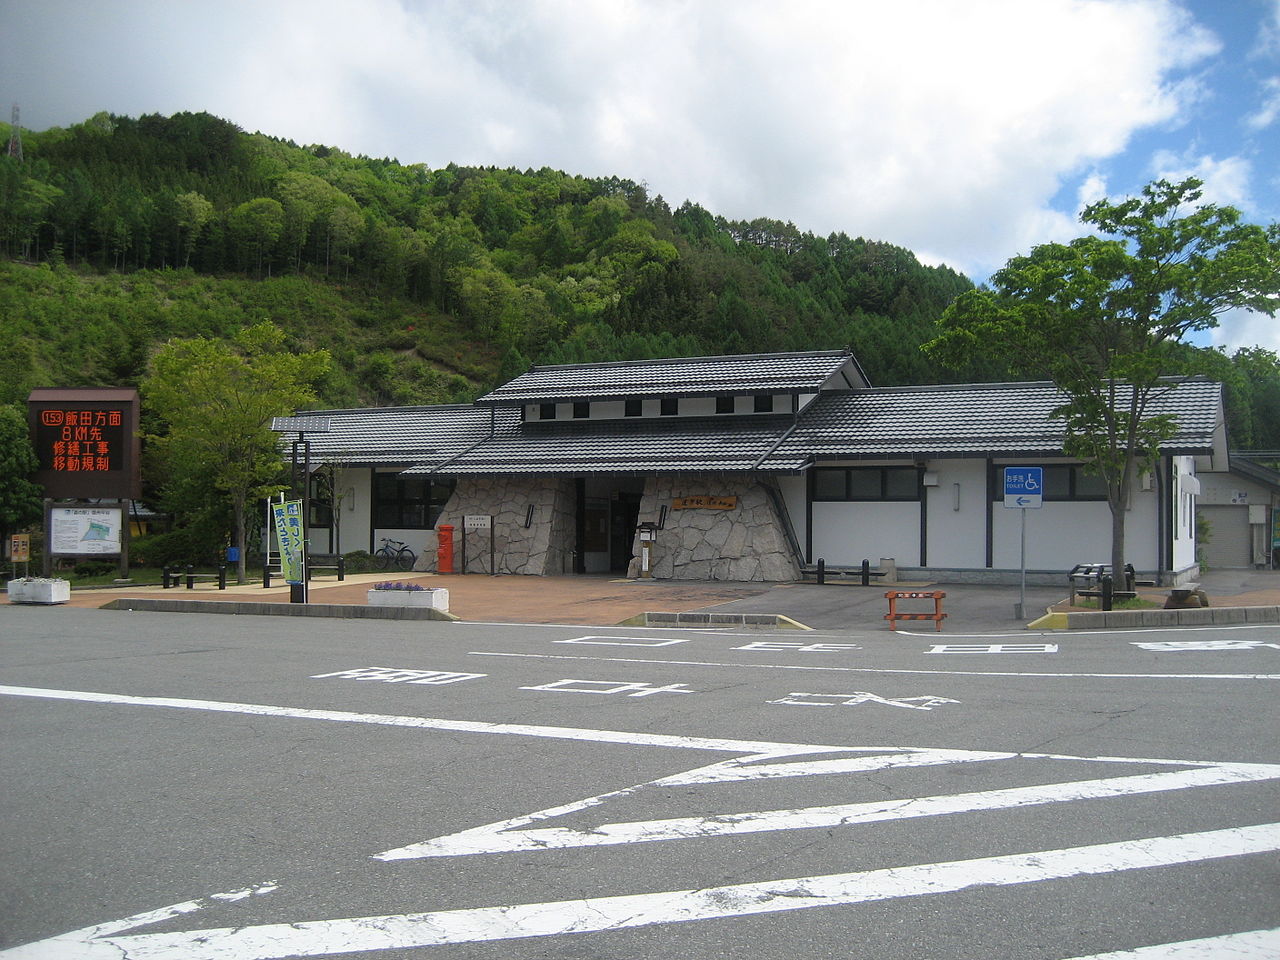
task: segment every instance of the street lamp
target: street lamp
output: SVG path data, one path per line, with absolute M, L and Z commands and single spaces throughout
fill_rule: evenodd
M 310 487 L 310 442 L 304 438 L 307 433 L 327 433 L 330 429 L 330 421 L 328 417 L 294 416 L 273 418 L 271 427 L 273 431 L 281 433 L 297 432 L 297 439 L 292 442 L 291 471 L 291 491 L 298 488 L 299 452 L 303 456 L 302 489 L 302 575 L 300 584 L 291 584 L 290 603 L 308 603 L 308 578 Z

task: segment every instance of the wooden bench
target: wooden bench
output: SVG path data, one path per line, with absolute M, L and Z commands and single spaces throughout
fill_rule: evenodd
M 162 588 L 166 589 L 179 586 L 182 580 L 186 579 L 186 589 L 190 590 L 194 588 L 196 580 L 217 581 L 219 590 L 225 590 L 227 585 L 226 580 L 226 565 L 219 565 L 217 573 L 208 574 L 200 573 L 195 573 L 193 564 L 184 566 L 166 566 L 162 568 Z
M 309 554 L 306 559 L 306 579 L 310 582 L 314 569 L 336 569 L 338 581 L 345 581 L 345 558 L 340 554 Z M 264 559 L 262 585 L 264 589 L 270 587 L 273 577 L 283 577 L 278 554 L 271 553 Z

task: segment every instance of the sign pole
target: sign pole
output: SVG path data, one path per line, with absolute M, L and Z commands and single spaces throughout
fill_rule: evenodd
M 1027 509 L 1020 509 L 1021 519 L 1020 546 L 1020 564 L 1021 568 L 1020 587 L 1020 597 L 1017 610 L 1015 614 L 1017 619 L 1025 619 L 1026 556 L 1026 527 Z
M 1028 509 L 1040 509 L 1043 501 L 1043 467 L 1038 466 L 1004 467 L 1004 507 L 1008 509 L 1018 509 L 1020 513 L 1020 590 L 1019 601 L 1015 608 L 1014 617 L 1025 620 L 1026 553 L 1026 517 Z

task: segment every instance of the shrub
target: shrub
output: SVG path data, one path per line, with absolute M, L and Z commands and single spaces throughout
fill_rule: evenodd
M 343 555 L 346 573 L 361 573 L 374 572 L 374 558 L 365 550 L 356 550 Z

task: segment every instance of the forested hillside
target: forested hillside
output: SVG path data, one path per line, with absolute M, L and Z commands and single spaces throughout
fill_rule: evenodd
M 0 402 L 21 401 L 33 385 L 137 384 L 155 344 L 177 336 L 225 337 L 263 318 L 278 324 L 298 349 L 326 348 L 335 368 L 321 388 L 321 403 L 334 405 L 422 403 L 468 399 L 535 363 L 828 348 L 852 348 L 873 382 L 881 385 L 1001 379 L 1005 371 L 991 365 L 950 371 L 930 363 L 918 349 L 947 303 L 973 284 L 950 268 L 924 266 L 905 248 L 841 233 L 822 238 L 775 220 L 728 221 L 688 201 L 675 208 L 634 181 L 539 170 L 423 166 L 351 155 L 328 146 L 302 146 L 242 130 L 206 113 L 131 118 L 102 114 L 66 129 L 21 132 L 25 158 L 0 157 L 0 325 L 9 349 L 0 359 Z M 1258 410 L 1255 396 L 1280 397 L 1276 357 L 1260 350 L 1245 363 L 1224 359 L 1239 442 L 1280 446 L 1280 409 Z

